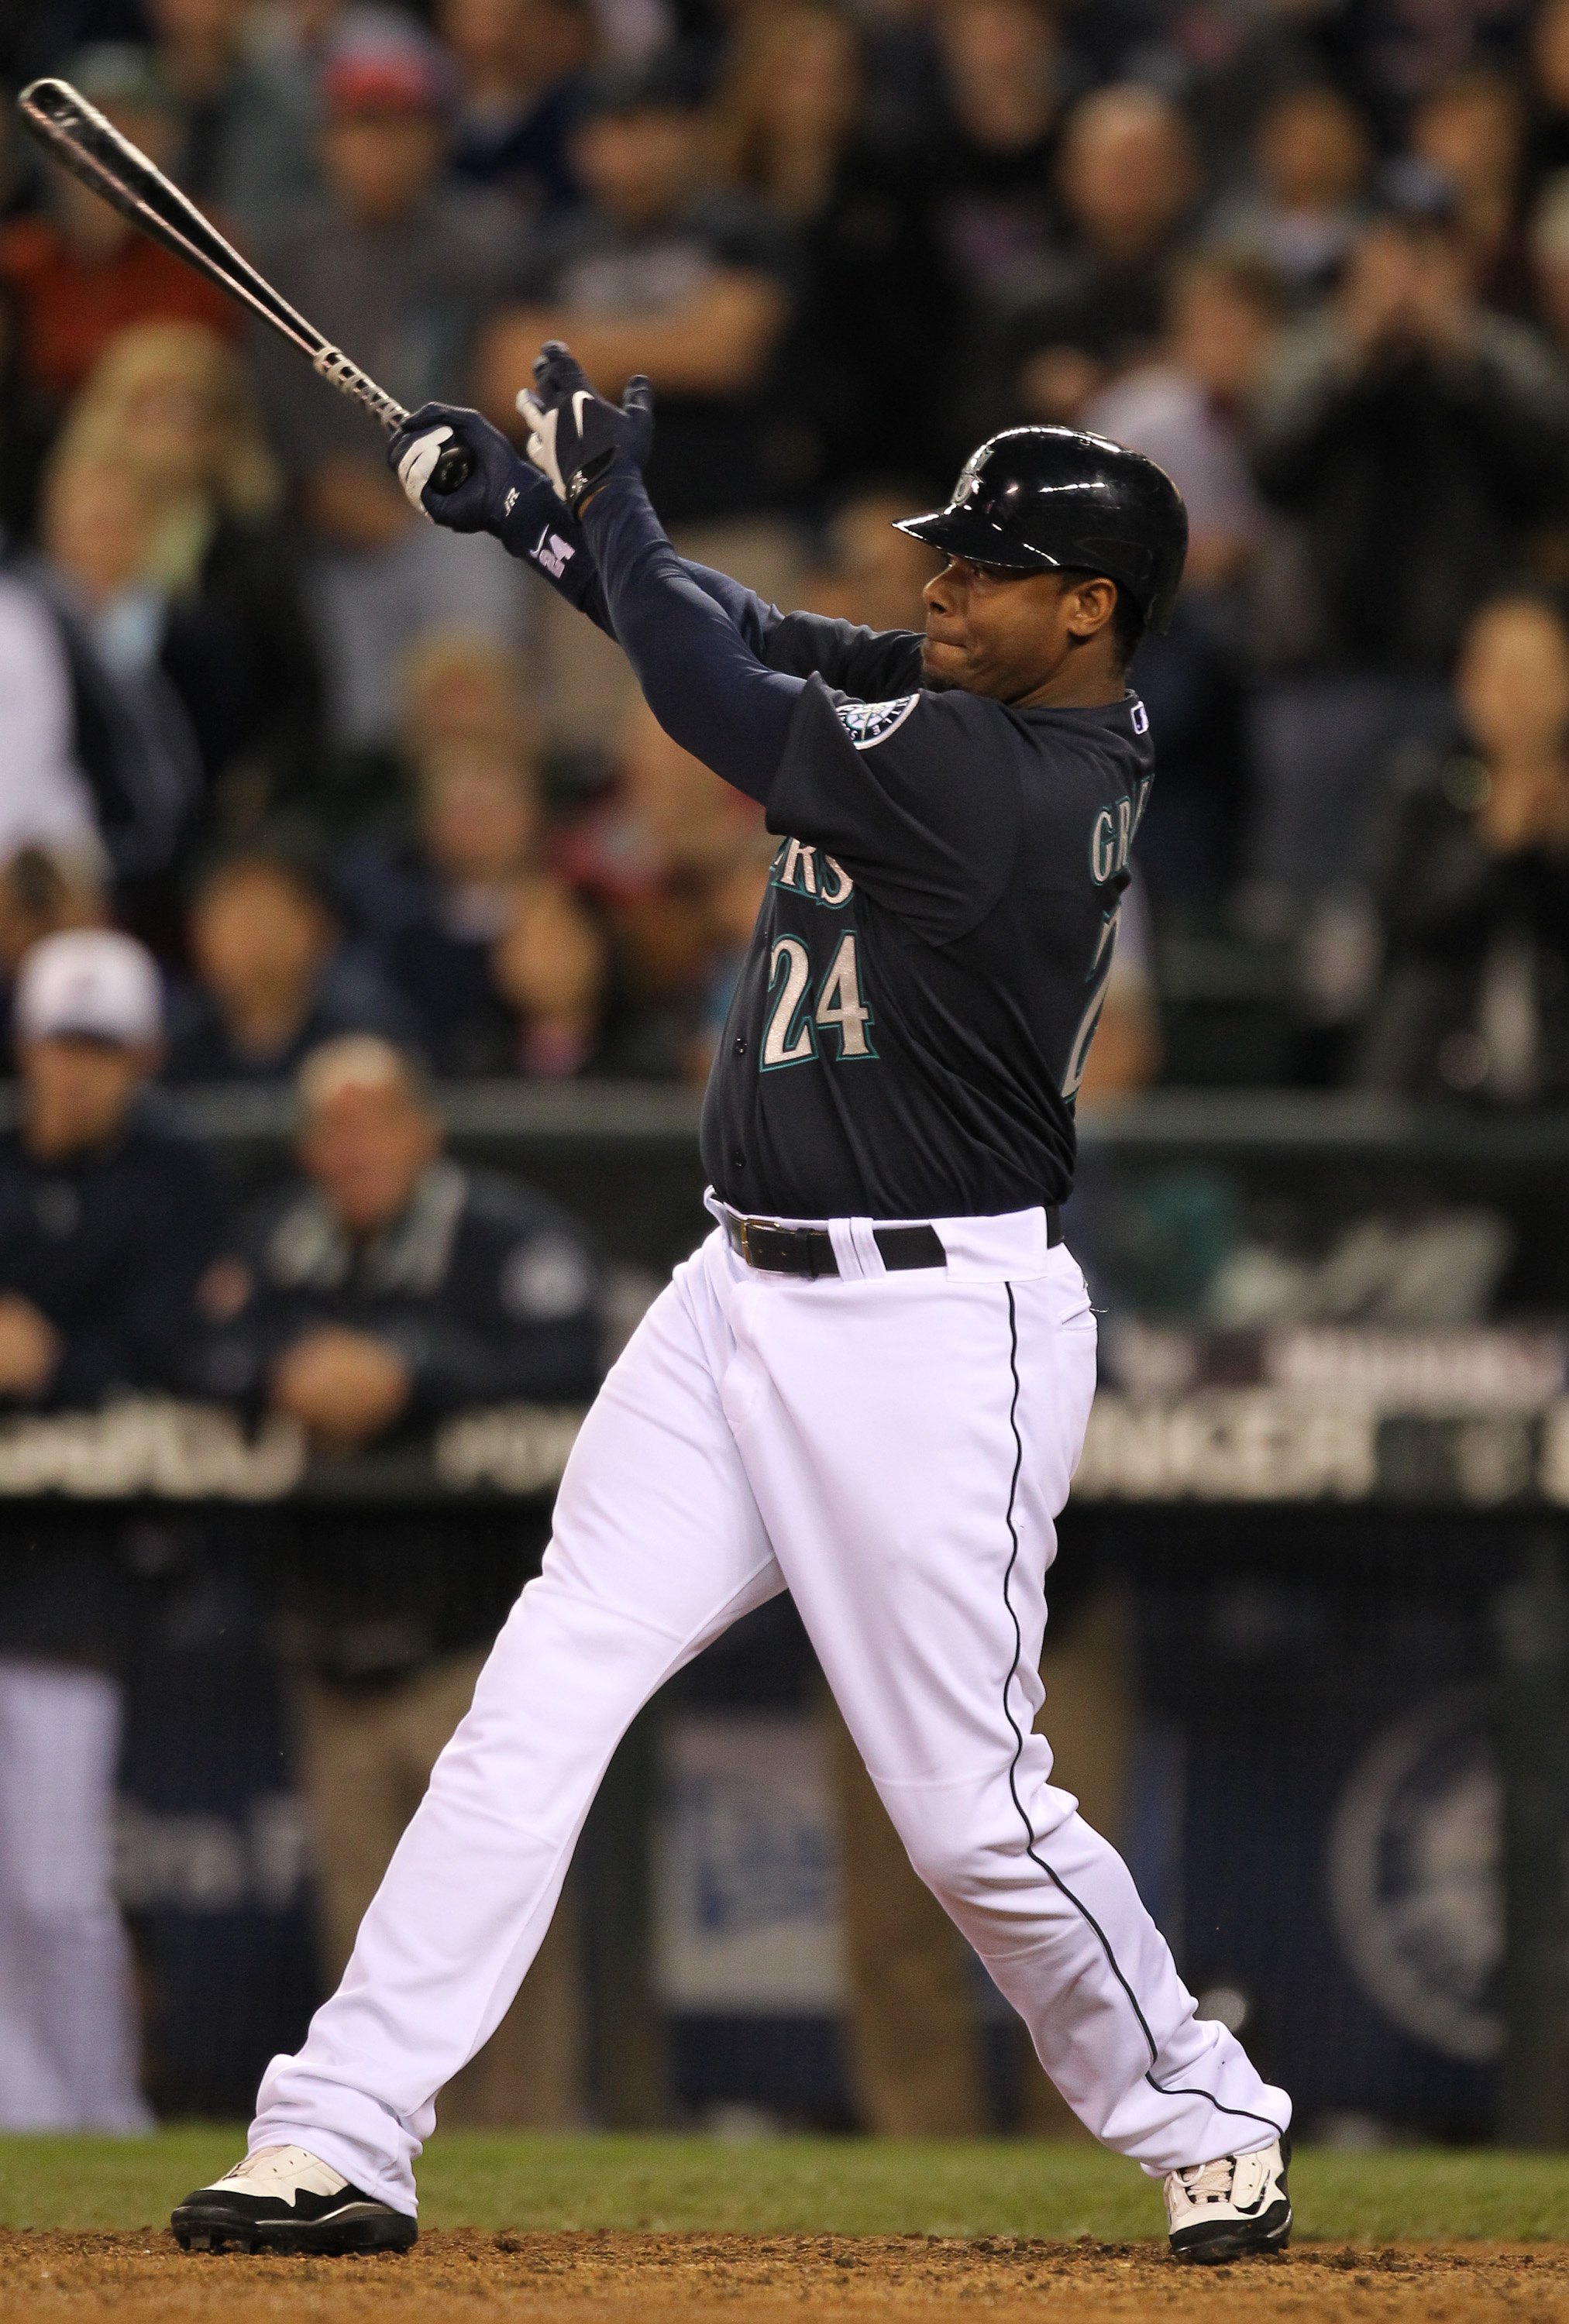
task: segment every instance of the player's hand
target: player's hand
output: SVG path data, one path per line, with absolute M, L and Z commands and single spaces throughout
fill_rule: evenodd
M 653 441 L 653 399 L 649 379 L 639 374 L 628 381 L 621 406 L 599 396 L 564 343 L 548 340 L 534 365 L 535 386 L 518 394 L 516 408 L 530 426 L 529 457 L 575 515 L 614 468 L 640 470 L 646 465 Z
M 389 440 L 388 458 L 412 507 L 442 526 L 461 533 L 496 532 L 523 490 L 535 489 L 531 472 L 505 436 L 475 410 L 429 401 L 414 412 Z M 472 473 L 456 491 L 441 493 L 429 482 L 445 448 L 456 439 L 472 454 Z

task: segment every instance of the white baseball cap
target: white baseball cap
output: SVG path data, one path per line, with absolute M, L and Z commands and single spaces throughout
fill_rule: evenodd
M 156 1042 L 162 1032 L 162 991 L 159 972 L 151 954 L 137 940 L 116 931 L 91 928 L 65 931 L 42 938 L 26 953 L 18 973 L 14 1009 L 14 1029 L 19 1038 L 37 1040 L 78 1035 L 129 1047 Z

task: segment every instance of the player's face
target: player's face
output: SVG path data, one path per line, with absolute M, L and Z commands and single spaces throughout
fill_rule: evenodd
M 1021 574 L 954 558 L 925 587 L 926 628 L 922 670 L 928 687 L 965 690 L 1020 706 L 1048 703 L 1073 707 L 1115 701 L 1124 690 L 1111 624 L 1116 593 L 1112 583 L 1047 572 Z

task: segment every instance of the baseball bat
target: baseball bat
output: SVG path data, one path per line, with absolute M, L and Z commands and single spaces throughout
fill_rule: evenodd
M 162 171 L 69 83 L 57 78 L 40 78 L 23 90 L 16 104 L 27 128 L 59 163 L 146 235 L 252 311 L 306 355 L 320 377 L 368 410 L 390 433 L 407 421 L 408 412 L 292 308 Z M 472 455 L 455 444 L 443 452 L 429 481 L 439 493 L 456 490 L 472 472 Z

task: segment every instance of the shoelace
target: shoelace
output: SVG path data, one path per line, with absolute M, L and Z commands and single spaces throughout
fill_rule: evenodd
M 1189 2200 L 1195 2202 L 1226 2199 L 1232 2194 L 1235 2170 L 1235 2157 L 1223 2156 L 1198 2166 L 1191 2166 L 1178 2172 L 1179 2180 Z

